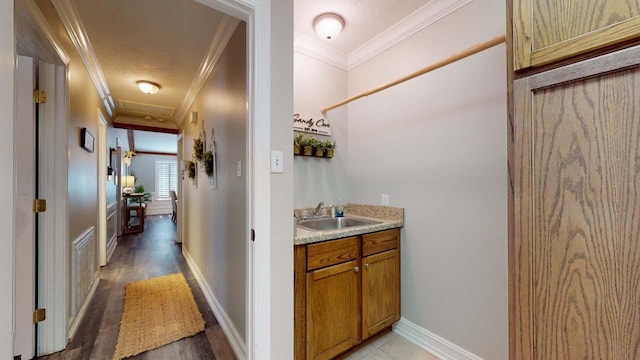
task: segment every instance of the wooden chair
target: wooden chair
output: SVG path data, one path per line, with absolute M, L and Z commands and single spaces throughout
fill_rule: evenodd
M 175 191 L 171 190 L 170 191 L 171 200 L 172 206 L 172 211 L 173 209 L 171 220 L 175 223 L 177 223 L 177 195 Z

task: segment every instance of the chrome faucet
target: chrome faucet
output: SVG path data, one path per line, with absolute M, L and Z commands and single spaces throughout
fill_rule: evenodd
M 320 201 L 314 210 L 312 214 L 313 218 L 314 217 L 318 216 L 318 213 L 320 209 L 324 204 L 321 200 L 321 203 Z

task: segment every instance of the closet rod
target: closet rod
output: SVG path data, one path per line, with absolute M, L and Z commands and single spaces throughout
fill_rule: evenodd
M 459 53 L 438 62 L 430 65 L 422 69 L 391 82 L 348 98 L 328 107 L 322 108 L 322 114 L 326 114 L 326 112 L 349 103 L 353 101 L 381 91 L 399 84 L 442 67 L 490 48 L 505 42 L 505 35 L 501 35 L 483 43 L 471 47 Z

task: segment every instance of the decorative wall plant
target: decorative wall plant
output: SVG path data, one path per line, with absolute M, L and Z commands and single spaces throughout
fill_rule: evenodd
M 194 139 L 193 150 L 194 148 L 194 156 L 197 161 L 202 161 L 204 158 L 203 153 L 204 155 L 204 144 L 203 139 L 200 137 Z
M 186 162 L 186 166 L 185 170 L 189 179 L 194 180 L 196 177 L 196 163 L 193 161 L 189 160 L 187 161 Z
M 213 127 L 211 130 L 211 136 L 209 144 L 209 150 L 205 155 L 205 159 L 204 164 L 206 173 L 209 178 L 210 186 L 211 189 L 217 189 L 217 155 L 216 150 L 215 131 Z
M 208 177 L 213 177 L 214 175 L 214 156 L 212 152 L 213 151 L 205 151 L 203 155 L 203 160 L 204 170 Z

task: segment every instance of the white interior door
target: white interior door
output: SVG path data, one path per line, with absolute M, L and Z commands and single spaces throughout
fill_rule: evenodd
M 35 86 L 35 64 L 33 59 L 25 56 L 19 56 L 18 61 L 16 83 L 16 115 L 14 127 L 15 147 L 16 198 L 15 203 L 16 260 L 15 265 L 16 276 L 15 285 L 15 324 L 14 355 L 22 355 L 22 359 L 32 359 L 35 355 L 35 327 L 33 323 L 33 312 L 35 308 L 36 270 L 35 256 L 36 252 L 36 218 L 32 210 L 33 202 L 36 196 L 36 136 L 35 105 L 33 101 L 33 90 Z

